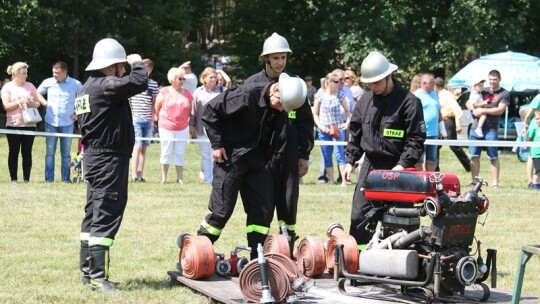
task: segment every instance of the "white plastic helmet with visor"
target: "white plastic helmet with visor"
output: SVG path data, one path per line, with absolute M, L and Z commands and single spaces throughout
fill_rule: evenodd
M 378 81 L 384 78 L 389 75 L 393 72 L 398 69 L 398 66 L 389 62 L 385 56 L 376 51 L 372 51 L 362 62 L 361 67 L 361 75 L 360 80 L 364 83 L 373 83 Z
M 119 42 L 114 39 L 110 38 L 105 38 L 96 43 L 94 49 L 92 61 L 90 63 L 86 68 L 86 71 L 97 70 L 107 67 L 113 64 L 118 63 L 127 62 L 126 53 L 124 48 Z
M 263 51 L 259 57 L 260 61 L 265 55 L 285 52 L 289 54 L 289 55 L 292 54 L 292 50 L 290 48 L 287 40 L 282 36 L 274 32 L 271 36 L 266 39 L 263 45 Z
M 281 73 L 279 77 L 278 86 L 279 88 L 280 100 L 284 110 L 287 112 L 294 110 L 302 106 L 306 100 L 307 92 L 307 88 L 305 82 L 301 78 L 297 77 L 292 77 L 285 73 Z

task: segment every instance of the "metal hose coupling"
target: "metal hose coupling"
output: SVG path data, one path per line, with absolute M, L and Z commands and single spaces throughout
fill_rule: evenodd
M 265 259 L 275 261 L 281 265 L 281 269 L 286 273 L 289 278 L 291 285 L 292 289 L 297 292 L 307 292 L 310 288 L 314 286 L 314 281 L 305 276 L 299 271 L 296 263 L 288 256 L 282 254 L 277 253 L 265 254 Z
M 249 301 L 257 303 L 272 303 L 265 301 L 270 301 L 272 296 L 274 302 L 282 302 L 289 296 L 294 295 L 289 278 L 283 269 L 281 264 L 271 259 L 265 259 L 264 255 L 260 255 L 258 259 L 253 259 L 246 265 L 244 267 L 239 277 L 239 284 L 242 295 Z M 263 298 L 262 281 L 262 275 L 259 261 L 263 259 L 265 260 L 265 269 L 267 285 L 272 287 L 269 291 L 270 295 L 266 290 Z
M 342 225 L 338 223 L 333 223 L 328 226 L 326 231 L 328 239 L 334 235 L 342 234 L 344 233 L 344 229 Z
M 270 288 L 268 281 L 266 265 L 266 260 L 263 253 L 263 248 L 261 244 L 259 243 L 257 247 L 259 269 L 261 277 L 261 290 L 262 292 L 259 303 L 274 303 L 275 301 L 274 297 L 271 295 Z

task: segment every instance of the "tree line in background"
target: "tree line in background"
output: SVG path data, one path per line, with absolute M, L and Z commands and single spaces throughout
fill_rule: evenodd
M 260 70 L 263 64 L 258 59 L 265 38 L 276 32 L 287 38 L 294 53 L 289 61 L 287 70 L 302 76 L 309 74 L 319 78 L 336 67 L 351 68 L 358 73 L 362 59 L 372 50 L 379 50 L 402 69 L 397 78 L 407 84 L 412 75 L 419 72 L 431 72 L 449 78 L 464 65 L 478 56 L 510 50 L 527 53 L 536 56 L 540 55 L 540 0 L 445 0 L 429 1 L 389 0 L 172 0 L 0 0 L 0 68 L 5 78 L 7 65 L 22 60 L 30 65 L 29 80 L 37 85 L 43 78 L 50 77 L 52 63 L 63 60 L 70 66 L 70 75 L 82 81 L 86 80 L 85 67 L 91 61 L 94 43 L 105 37 L 115 38 L 123 45 L 128 53 L 138 53 L 155 62 L 154 77 L 161 84 L 167 84 L 166 75 L 169 68 L 190 60 L 197 75 L 219 55 L 232 55 L 234 70 L 230 72 L 233 79 L 239 80 Z

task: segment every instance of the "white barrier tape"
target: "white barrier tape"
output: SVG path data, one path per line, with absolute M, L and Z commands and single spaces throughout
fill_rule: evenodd
M 540 142 L 528 142 L 506 141 L 497 141 L 475 140 L 448 140 L 430 139 L 425 140 L 425 145 L 450 146 L 462 146 L 466 147 L 470 146 L 487 147 L 540 147 Z M 348 142 L 340 141 L 320 141 L 318 140 L 314 142 L 317 145 L 333 145 L 331 146 L 346 145 Z
M 425 145 L 437 145 L 460 146 L 468 146 L 491 147 L 540 147 L 540 142 L 528 142 L 506 141 L 499 141 L 477 140 L 447 140 L 433 139 L 429 139 L 425 141 Z
M 10 134 L 23 135 L 46 136 L 66 137 L 77 138 L 81 138 L 81 135 L 77 134 L 61 133 L 52 133 L 36 131 L 29 131 L 9 129 L 0 129 L 0 134 Z M 206 139 L 189 139 L 185 140 L 171 139 L 168 141 L 182 141 L 190 143 L 191 142 L 210 142 Z M 161 141 L 166 139 L 155 138 L 153 137 L 150 138 L 142 137 L 137 137 L 135 138 L 140 140 L 157 141 Z
M 469 140 L 453 140 L 427 139 L 425 142 L 426 145 L 438 145 L 459 146 L 498 147 L 540 147 L 540 142 L 528 142 L 506 141 Z M 34 131 L 30 131 L 7 129 L 0 129 L 0 134 L 13 134 L 24 135 L 47 136 L 65 137 L 80 138 L 81 136 L 77 134 L 53 133 Z M 316 140 L 314 145 L 321 145 L 344 146 L 348 143 L 344 141 L 324 141 Z M 170 141 L 181 141 L 189 143 L 208 142 L 208 139 L 188 139 L 186 140 L 170 139 Z M 166 139 L 155 138 L 135 137 L 139 140 L 156 141 L 161 141 Z
M 53 133 L 34 131 L 15 130 L 13 129 L 0 129 L 0 134 L 8 134 L 25 135 L 46 136 L 67 137 L 78 138 L 82 137 L 81 136 L 77 134 L 61 133 Z

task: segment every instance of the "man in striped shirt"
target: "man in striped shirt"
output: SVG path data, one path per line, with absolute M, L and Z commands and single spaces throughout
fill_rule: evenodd
M 148 89 L 145 91 L 130 98 L 130 102 L 133 115 L 133 121 L 135 136 L 136 137 L 131 160 L 132 172 L 132 182 L 145 182 L 143 175 L 144 166 L 147 147 L 150 145 L 150 140 L 142 140 L 139 138 L 151 138 L 152 136 L 154 127 L 153 122 L 155 101 L 159 91 L 157 82 L 149 78 L 148 79 Z M 144 59 L 143 62 L 146 68 L 149 77 L 153 70 L 153 62 L 149 59 Z

